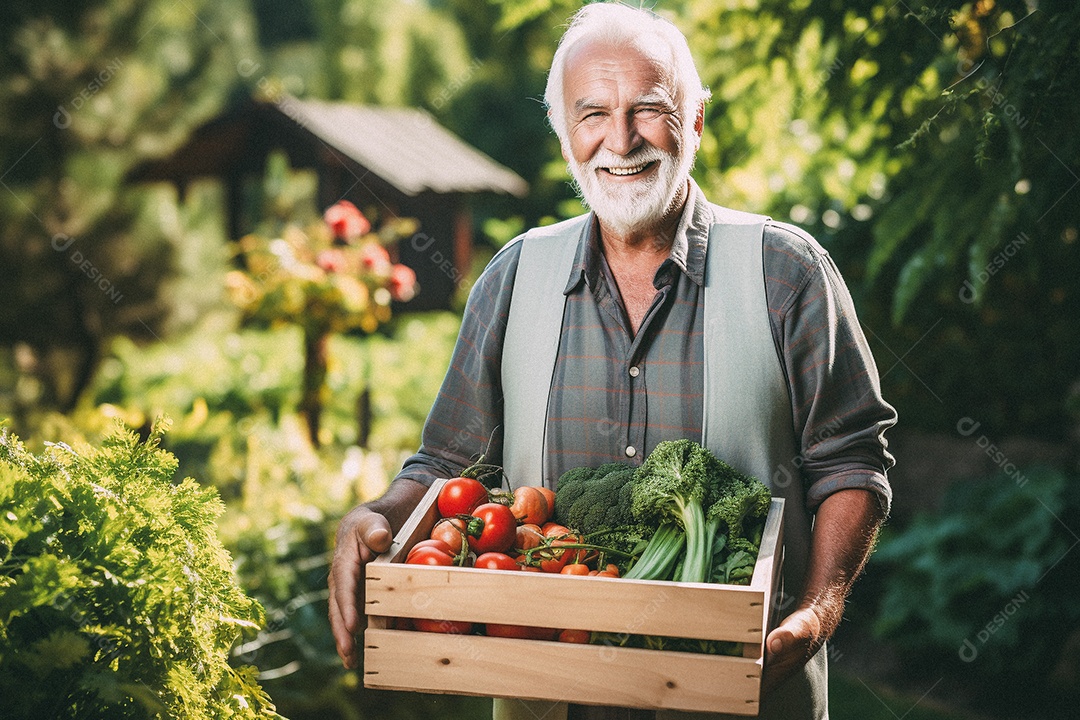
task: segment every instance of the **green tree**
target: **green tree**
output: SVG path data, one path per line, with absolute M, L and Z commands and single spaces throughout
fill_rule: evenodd
M 174 244 L 183 241 L 174 195 L 160 190 L 129 188 L 124 175 L 139 161 L 169 153 L 186 139 L 191 129 L 218 111 L 237 76 L 237 61 L 250 55 L 251 24 L 245 2 L 96 0 L 74 2 L 14 0 L 0 9 L 0 180 L 4 187 L 0 192 L 0 265 L 7 271 L 0 287 L 0 347 L 21 346 L 24 367 L 38 373 L 45 389 L 30 400 L 69 408 L 92 376 L 107 338 L 120 333 L 147 339 L 161 335 L 170 309 L 162 286 L 171 269 Z

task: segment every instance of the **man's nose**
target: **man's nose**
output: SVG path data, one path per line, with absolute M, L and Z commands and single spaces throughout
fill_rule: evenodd
M 632 114 L 619 114 L 614 115 L 605 139 L 605 147 L 610 151 L 619 155 L 627 155 L 640 145 L 641 139 L 638 133 Z

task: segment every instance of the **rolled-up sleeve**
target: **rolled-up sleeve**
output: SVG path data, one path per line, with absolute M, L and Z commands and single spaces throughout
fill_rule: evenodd
M 814 511 L 827 496 L 842 489 L 855 488 L 867 489 L 876 495 L 884 513 L 889 511 L 893 494 L 886 474 L 895 461 L 888 451 L 884 431 L 896 423 L 896 411 L 883 399 L 876 365 L 854 309 L 850 294 L 832 258 L 809 236 L 795 227 L 777 223 L 767 229 L 765 251 L 767 282 L 775 339 L 780 347 L 791 396 L 794 427 L 801 451 L 796 463 L 804 481 L 808 508 Z
M 502 394 L 500 376 L 503 341 L 519 254 L 520 243 L 499 252 L 471 289 L 450 364 L 422 431 L 422 443 L 418 452 L 407 459 L 395 479 L 411 479 L 429 486 L 436 478 L 455 477 L 482 453 L 487 453 L 485 462 L 501 462 L 501 446 L 488 447 L 494 431 L 502 422 Z

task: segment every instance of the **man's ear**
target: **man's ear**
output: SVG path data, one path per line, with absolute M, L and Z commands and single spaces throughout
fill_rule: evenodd
M 705 102 L 701 101 L 698 105 L 696 111 L 693 126 L 693 143 L 695 152 L 700 149 L 701 140 L 703 132 L 704 122 L 704 112 Z

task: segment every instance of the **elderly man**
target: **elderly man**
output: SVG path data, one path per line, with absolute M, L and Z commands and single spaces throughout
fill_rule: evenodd
M 892 498 L 885 474 L 892 463 L 883 436 L 896 414 L 881 398 L 877 372 L 845 286 L 828 254 L 800 229 L 709 204 L 689 174 L 701 136 L 707 91 L 703 88 L 684 37 L 669 23 L 646 11 L 610 4 L 592 4 L 577 12 L 555 55 L 546 92 L 549 116 L 589 214 L 527 233 L 496 256 L 472 290 L 449 371 L 424 428 L 423 443 L 382 497 L 353 510 L 341 523 L 331 577 L 331 620 L 339 653 L 347 666 L 355 666 L 362 565 L 390 544 L 392 531 L 402 524 L 433 478 L 456 476 L 500 425 L 505 428 L 501 459 L 514 482 L 552 485 L 569 468 L 615 461 L 639 462 L 662 440 L 689 438 L 701 441 L 734 465 L 769 482 L 775 495 L 786 497 L 783 619 L 767 638 L 762 715 L 769 718 L 827 718 L 825 642 L 841 619 L 844 601 L 867 556 Z M 570 706 L 570 717 L 642 717 L 641 713 Z M 510 718 L 521 705 L 496 700 L 496 716 Z

